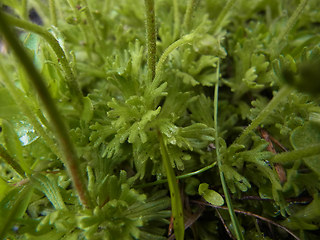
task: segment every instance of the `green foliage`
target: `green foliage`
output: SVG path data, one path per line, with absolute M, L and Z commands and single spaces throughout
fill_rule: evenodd
M 286 227 L 301 239 L 317 239 L 319 225 L 319 199 L 320 179 L 319 156 L 320 132 L 319 81 L 320 61 L 319 30 L 320 14 L 318 0 L 287 1 L 267 0 L 172 1 L 166 0 L 149 1 L 155 4 L 155 25 L 147 21 L 145 1 L 114 0 L 106 1 L 76 1 L 2 0 L 0 4 L 2 13 L 0 51 L 0 239 L 166 239 L 171 215 L 174 235 L 179 239 L 222 239 L 226 233 L 219 216 L 209 208 L 201 208 L 198 202 L 223 207 L 218 211 L 232 233 L 240 239 L 242 233 L 245 239 L 271 238 L 273 234 L 287 240 L 288 230 L 277 228 L 269 229 L 262 219 L 257 225 L 244 211 L 260 215 Z M 14 36 L 4 31 L 3 26 L 18 27 L 18 38 L 23 47 L 20 52 L 1 39 Z M 147 25 L 156 28 L 156 52 L 150 50 L 146 30 Z M 27 64 L 33 65 L 43 86 L 33 85 Z M 41 25 L 31 24 L 34 19 L 28 15 L 31 10 L 39 14 Z M 227 207 L 243 211 L 229 216 L 224 207 L 225 202 Z M 278 162 L 285 173 L 287 181 L 280 181 Z M 31 58 L 20 62 L 22 52 Z M 262 134 L 261 129 L 267 130 L 268 136 Z M 61 120 L 60 128 L 56 123 L 57 118 Z M 56 115 L 49 112 L 56 107 Z M 193 231 L 185 230 L 191 226 Z
M 200 195 L 203 196 L 204 199 L 211 204 L 214 205 L 220 206 L 224 204 L 224 201 L 220 194 L 213 190 L 209 189 L 208 188 L 209 185 L 206 183 L 201 183 L 198 190 Z

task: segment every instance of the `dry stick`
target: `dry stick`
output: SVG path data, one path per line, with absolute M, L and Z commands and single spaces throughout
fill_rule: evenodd
M 145 0 L 146 20 L 147 40 L 147 45 L 148 53 L 147 57 L 148 73 L 148 80 L 153 80 L 155 76 L 156 68 L 156 36 L 155 17 L 154 4 L 154 0 Z
M 237 213 L 243 214 L 248 216 L 252 216 L 264 221 L 278 227 L 282 229 L 288 233 L 293 237 L 298 240 L 300 240 L 298 237 L 287 228 L 269 219 L 258 215 L 251 212 L 235 209 L 233 210 Z M 216 206 L 209 203 L 204 202 L 195 200 L 194 200 L 191 202 L 198 204 L 208 206 L 214 208 L 222 209 L 224 210 L 228 210 L 228 208 L 226 207 L 220 206 Z
M 236 240 L 236 239 L 232 234 L 230 230 L 226 224 L 218 209 L 217 208 L 215 209 L 225 229 L 231 239 Z
M 48 90 L 42 77 L 34 65 L 30 57 L 24 49 L 14 34 L 11 28 L 9 27 L 7 19 L 0 10 L 0 29 L 6 41 L 11 47 L 16 57 L 21 63 L 29 77 L 29 79 L 40 98 L 47 113 L 51 123 L 54 128 L 58 142 L 62 151 L 65 163 L 81 202 L 86 207 L 90 207 L 92 206 L 83 176 L 82 177 L 79 160 L 74 147 L 62 118 Z

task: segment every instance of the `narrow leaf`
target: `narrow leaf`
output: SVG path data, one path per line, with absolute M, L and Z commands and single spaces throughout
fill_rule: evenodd
M 179 188 L 178 186 L 176 177 L 174 173 L 168 153 L 167 148 L 162 137 L 161 133 L 159 133 L 160 149 L 168 180 L 168 182 L 171 198 L 172 211 L 172 215 L 174 220 L 174 229 L 175 235 L 177 240 L 183 240 L 184 238 L 184 222 L 182 205 Z

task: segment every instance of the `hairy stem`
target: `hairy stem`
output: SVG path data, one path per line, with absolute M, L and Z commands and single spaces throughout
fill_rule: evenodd
M 148 79 L 154 80 L 153 79 L 155 78 L 156 70 L 156 32 L 155 19 L 154 0 L 145 0 L 146 23 L 147 43 L 147 55 L 148 75 Z
M 64 52 L 59 43 L 52 34 L 42 27 L 24 20 L 16 18 L 6 13 L 2 13 L 5 20 L 8 24 L 12 25 L 37 34 L 44 38 L 48 43 L 54 51 L 65 73 L 67 83 L 70 91 L 72 95 L 76 97 L 77 100 L 75 104 L 79 110 L 83 104 L 82 100 L 83 96 L 80 90 L 80 88 L 75 78 L 66 56 Z M 80 106 L 76 105 L 80 103 Z
M 213 26 L 213 33 L 215 33 L 220 29 L 222 24 L 230 10 L 236 1 L 237 0 L 229 0 L 228 2 L 220 13 L 218 17 Z
M 0 157 L 8 164 L 23 178 L 25 177 L 25 173 L 23 169 L 18 162 L 13 159 L 4 147 L 0 144 Z
M 219 69 L 220 63 L 218 60 L 217 67 L 217 78 L 218 80 L 215 86 L 214 101 L 214 115 L 215 137 L 215 143 L 217 158 L 217 160 L 220 176 L 221 181 L 224 194 L 225 194 L 225 198 L 227 205 L 230 217 L 238 240 L 244 240 L 244 238 L 241 231 L 239 223 L 235 214 L 229 193 L 228 189 L 222 169 L 222 160 L 220 154 L 219 132 L 218 129 L 218 103 L 219 77 L 220 71 Z
M 187 7 L 186 12 L 184 17 L 183 26 L 185 30 L 185 32 L 188 32 L 190 30 L 191 26 L 191 20 L 193 12 L 193 11 L 196 7 L 197 4 L 199 0 L 189 0 Z
M 169 54 L 177 48 L 183 45 L 193 41 L 200 28 L 203 26 L 201 25 L 191 33 L 183 36 L 183 37 L 173 43 L 169 46 L 167 48 L 161 56 L 156 66 L 156 73 L 154 82 L 157 84 L 161 79 L 161 75 L 163 70 L 164 64 Z
M 58 110 L 45 84 L 45 82 L 40 74 L 33 64 L 32 60 L 24 49 L 19 41 L 10 28 L 6 17 L 4 17 L 2 11 L 0 11 L 0 31 L 3 35 L 5 40 L 12 49 L 17 59 L 21 63 L 29 77 L 29 79 L 41 100 L 53 127 L 63 155 L 64 164 L 65 163 L 81 202 L 86 207 L 90 207 L 92 206 L 86 186 L 83 176 L 81 173 L 80 164 L 73 144 L 68 133 L 68 131 Z
M 249 133 L 258 127 L 264 120 L 268 115 L 270 115 L 277 105 L 290 94 L 292 90 L 289 86 L 285 85 L 285 86 L 281 88 L 279 92 L 273 98 L 268 104 L 259 114 L 251 123 L 242 133 L 235 141 L 235 143 L 242 144 Z
M 316 144 L 316 145 L 309 146 L 301 149 L 297 149 L 289 152 L 285 152 L 278 154 L 277 154 L 269 161 L 276 163 L 286 163 L 295 161 L 295 160 L 307 157 L 315 156 L 320 154 L 320 144 Z
M 174 38 L 174 42 L 179 36 L 180 34 L 180 24 L 181 26 L 180 22 L 179 9 L 178 0 L 173 0 L 174 17 L 174 30 L 173 34 Z
M 271 54 L 275 57 L 279 54 L 285 45 L 286 44 L 286 40 L 285 42 L 284 39 L 289 33 L 298 21 L 299 17 L 304 9 L 306 5 L 308 2 L 308 0 L 302 0 L 297 8 L 289 19 L 284 30 L 277 36 L 271 44 L 272 48 L 271 50 L 273 54 Z

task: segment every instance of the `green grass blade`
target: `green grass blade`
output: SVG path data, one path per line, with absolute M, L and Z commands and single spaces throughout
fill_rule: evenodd
M 218 97 L 219 81 L 218 81 L 215 86 L 214 103 L 214 122 L 216 135 L 215 138 L 217 158 L 218 168 L 219 166 L 220 177 L 224 193 L 230 216 L 232 223 L 233 224 L 235 233 L 238 240 L 244 240 L 240 227 L 240 225 L 235 214 L 227 186 L 222 169 L 222 162 L 219 150 L 220 149 L 219 142 L 218 121 L 217 117 L 218 113 Z M 220 70 L 219 69 L 220 63 L 218 60 L 217 69 L 217 79 L 219 79 Z
M 183 211 L 181 198 L 179 189 L 176 177 L 174 173 L 168 153 L 167 148 L 162 137 L 161 133 L 159 133 L 160 146 L 160 150 L 167 175 L 168 182 L 171 198 L 172 215 L 174 220 L 174 230 L 175 236 L 177 240 L 183 240 L 184 238 L 184 224 Z

